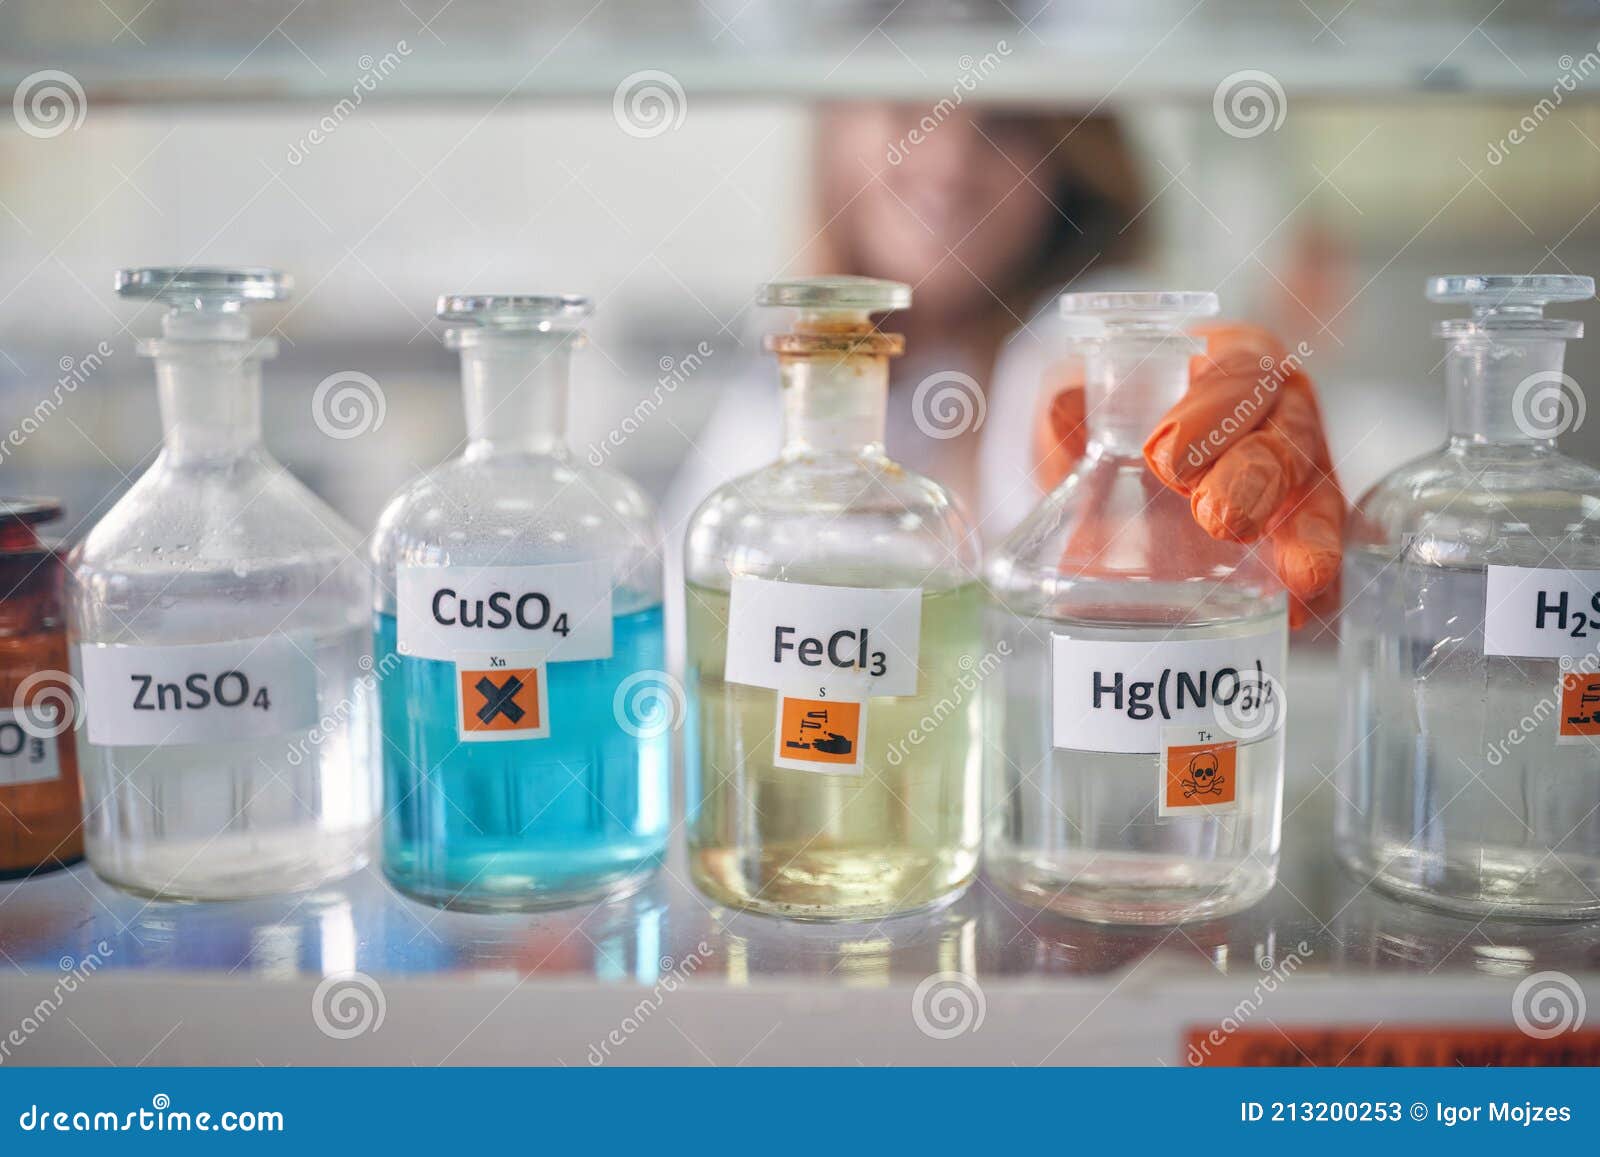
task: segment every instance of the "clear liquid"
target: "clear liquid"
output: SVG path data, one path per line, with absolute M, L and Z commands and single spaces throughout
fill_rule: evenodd
M 385 806 L 384 873 L 399 890 L 432 903 L 462 909 L 532 909 L 629 892 L 647 880 L 662 859 L 669 822 L 670 730 L 636 736 L 625 730 L 613 704 L 619 684 L 638 672 L 661 670 L 665 660 L 660 604 L 614 618 L 611 659 L 553 663 L 546 668 L 550 732 L 544 739 L 463 743 L 458 739 L 456 669 L 448 662 L 397 656 L 395 616 L 375 616 L 380 671 L 398 664 L 381 682 Z
M 1340 854 L 1360 877 L 1407 896 L 1477 915 L 1584 917 L 1600 914 L 1600 753 L 1594 744 L 1556 745 L 1559 661 L 1483 655 L 1486 569 L 1398 564 L 1390 554 L 1351 551 L 1345 560 L 1340 679 L 1345 693 L 1341 745 L 1341 799 L 1337 837 Z
M 1129 641 L 1223 639 L 1253 634 L 1283 622 L 1282 612 L 1197 627 L 1139 626 L 1109 627 L 1103 622 L 1058 618 L 1025 618 L 996 603 L 990 609 L 991 638 L 1011 652 L 986 689 L 987 726 L 1002 741 L 989 747 L 990 812 L 986 869 L 991 877 L 1029 903 L 1081 919 L 1110 923 L 1171 923 L 1217 916 L 1244 908 L 1269 892 L 1276 878 L 1283 788 L 1284 730 L 1237 749 L 1240 792 L 1234 813 L 1159 817 L 1160 756 L 1057 749 L 1053 743 L 1051 634 L 1059 630 L 1083 638 Z
M 166 900 L 242 899 L 305 889 L 356 870 L 367 861 L 376 801 L 370 758 L 370 690 L 363 679 L 367 634 L 360 627 L 315 637 L 306 648 L 318 672 L 318 723 L 312 728 L 249 741 L 161 746 L 102 746 L 80 743 L 87 855 L 96 873 L 121 888 Z
M 688 661 L 692 734 L 687 736 L 690 864 L 700 889 L 723 903 L 805 919 L 870 918 L 929 906 L 963 889 L 976 872 L 979 851 L 980 703 L 973 676 L 981 655 L 981 587 L 973 582 L 955 589 L 922 595 L 919 695 L 869 700 L 861 776 L 828 775 L 773 766 L 777 692 L 724 681 L 729 592 L 690 584 L 687 599 Z

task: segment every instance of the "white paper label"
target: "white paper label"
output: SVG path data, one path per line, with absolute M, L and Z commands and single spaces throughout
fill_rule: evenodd
M 1600 570 L 1573 571 L 1560 568 L 1528 568 L 1490 565 L 1487 569 L 1484 626 L 1484 654 L 1526 658 L 1577 658 L 1600 650 Z
M 285 635 L 208 644 L 160 645 L 83 645 L 79 648 L 89 743 L 110 746 L 151 746 L 248 741 L 310 728 L 317 720 L 317 670 L 307 651 Z
M 57 780 L 60 774 L 58 747 L 56 737 L 29 734 L 22 724 L 23 713 L 10 710 L 0 710 L 0 787 Z
M 607 560 L 530 566 L 452 567 L 400 566 L 397 575 L 398 648 L 403 655 L 451 662 L 459 654 L 480 654 L 494 651 L 543 655 L 547 662 L 605 659 L 612 656 L 612 566 Z
M 725 679 L 730 682 L 819 697 L 831 687 L 846 688 L 858 695 L 864 678 L 867 696 L 911 696 L 918 692 L 921 588 L 870 589 L 803 584 L 743 576 L 735 578 L 731 589 Z
M 1078 638 L 1062 633 L 1053 634 L 1053 742 L 1057 748 L 1124 754 L 1158 754 L 1164 750 L 1163 731 L 1167 726 L 1215 727 L 1221 736 L 1244 744 L 1266 738 L 1282 726 L 1285 708 L 1282 685 L 1287 645 L 1286 623 L 1282 619 L 1258 632 L 1229 638 L 1190 640 L 1109 641 Z

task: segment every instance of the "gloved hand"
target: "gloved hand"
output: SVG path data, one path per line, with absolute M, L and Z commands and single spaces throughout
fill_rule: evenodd
M 1300 626 L 1311 617 L 1331 614 L 1336 604 L 1345 503 L 1332 466 L 1312 383 L 1275 338 L 1260 327 L 1238 324 L 1198 326 L 1194 333 L 1209 340 L 1207 352 L 1192 359 L 1190 389 L 1150 435 L 1142 450 L 1148 468 L 1166 486 L 1189 499 L 1196 522 L 1215 539 L 1245 543 L 1270 539 L 1276 572 L 1291 595 L 1291 625 Z M 1037 432 L 1035 478 L 1047 490 L 1067 475 L 1085 450 L 1085 401 L 1081 380 L 1068 376 L 1058 381 Z

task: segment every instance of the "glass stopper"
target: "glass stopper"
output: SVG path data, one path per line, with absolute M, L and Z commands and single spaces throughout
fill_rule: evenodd
M 1595 295 L 1595 282 L 1593 277 L 1563 274 L 1528 274 L 1524 275 L 1446 275 L 1431 277 L 1425 290 L 1429 300 L 1442 303 L 1464 303 L 1470 307 L 1470 318 L 1451 318 L 1437 324 L 1434 331 L 1441 337 L 1456 338 L 1490 334 L 1505 338 L 1521 334 L 1530 338 L 1577 338 L 1583 336 L 1582 322 L 1544 318 L 1545 305 L 1589 300 Z

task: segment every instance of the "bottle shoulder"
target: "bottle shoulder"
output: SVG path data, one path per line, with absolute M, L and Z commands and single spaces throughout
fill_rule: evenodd
M 360 536 L 341 516 L 276 460 L 263 453 L 216 464 L 177 464 L 160 457 L 107 512 L 69 555 L 74 573 L 85 569 L 108 570 L 124 565 L 139 571 L 195 572 L 296 564 L 330 567 L 359 551 Z
M 1195 522 L 1188 500 L 1165 487 L 1138 459 L 1086 460 L 1027 516 L 988 557 L 984 575 L 993 595 L 1015 613 L 1102 621 L 1194 624 L 1270 614 L 1286 599 L 1271 564 L 1270 547 L 1263 543 L 1245 545 L 1213 539 Z
M 941 485 L 882 457 L 783 459 L 713 489 L 691 516 L 687 525 L 685 567 L 690 582 L 723 587 L 734 574 L 752 574 L 798 581 L 870 587 L 912 585 L 948 588 L 978 577 L 978 543 L 964 515 Z
M 1495 562 L 1506 565 L 1594 564 L 1600 560 L 1600 472 L 1557 451 L 1448 446 L 1404 464 L 1381 479 L 1355 502 L 1347 530 L 1347 545 L 1355 550 L 1384 551 L 1413 548 L 1440 562 L 1467 565 Z
M 641 487 L 620 473 L 563 456 L 498 454 L 479 458 L 457 458 L 438 466 L 397 493 L 379 518 L 370 546 L 380 609 L 393 610 L 396 575 L 400 566 L 532 566 L 603 559 L 611 563 L 615 595 L 626 605 L 650 605 L 660 601 L 663 557 L 661 532 L 654 503 Z
M 431 564 L 487 565 L 492 557 L 511 564 L 552 556 L 575 557 L 614 552 L 620 542 L 630 550 L 660 548 L 655 503 L 637 483 L 615 471 L 562 457 L 546 455 L 498 455 L 478 459 L 456 458 L 433 469 L 396 492 L 378 519 L 373 548 L 378 559 L 403 557 Z

